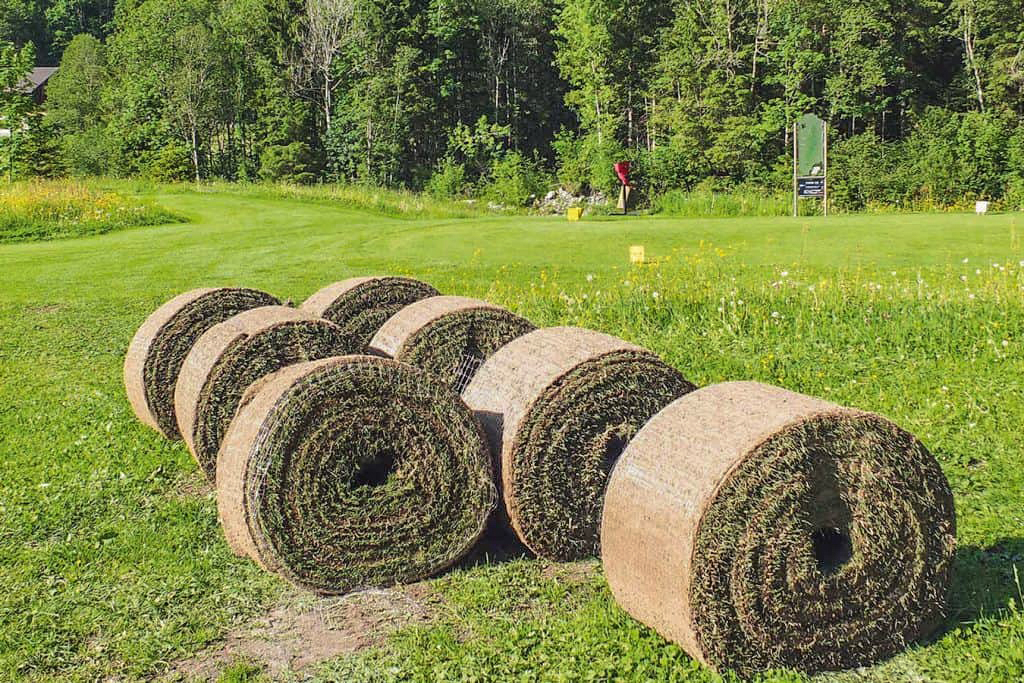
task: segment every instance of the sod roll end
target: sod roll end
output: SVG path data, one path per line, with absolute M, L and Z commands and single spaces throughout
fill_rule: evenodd
M 218 448 L 246 390 L 255 381 L 288 365 L 352 352 L 357 343 L 333 323 L 299 310 L 282 306 L 267 306 L 243 312 L 207 330 L 195 344 L 182 365 L 175 391 L 175 403 L 179 429 L 190 451 L 209 478 L 215 477 Z
M 368 356 L 346 356 L 287 367 L 251 387 L 225 439 L 218 465 L 218 509 L 226 536 L 233 549 L 300 586 L 322 593 L 343 593 L 362 588 L 415 581 L 436 574 L 462 558 L 481 536 L 496 499 L 491 464 L 479 426 L 457 394 L 427 373 L 392 360 Z
M 499 349 L 512 340 L 536 329 L 529 321 L 502 308 L 477 299 L 454 296 L 438 296 L 421 300 L 403 308 L 389 319 L 375 335 L 370 345 L 371 351 L 426 370 L 440 378 L 458 391 L 463 390 L 484 361 Z
M 629 444 L 610 478 L 603 511 L 601 555 L 612 594 L 627 612 L 684 648 L 692 656 L 718 670 L 731 669 L 746 675 L 772 668 L 792 668 L 810 672 L 863 666 L 889 656 L 931 632 L 943 619 L 955 548 L 955 519 L 951 492 L 939 465 L 918 440 L 885 418 L 762 384 L 745 382 L 714 385 L 683 397 L 654 417 Z
M 463 394 L 466 401 L 482 422 L 499 466 L 505 510 L 516 534 L 535 554 L 554 560 L 571 560 L 596 554 L 598 547 L 600 514 L 607 476 L 625 445 L 651 416 L 694 387 L 681 374 L 650 351 L 611 336 L 579 328 L 563 327 L 543 329 L 524 335 L 499 350 L 484 363 Z
M 438 291 L 432 286 L 411 278 L 386 276 L 352 278 L 328 285 L 312 295 L 301 305 L 302 309 L 318 317 L 327 319 L 340 326 L 345 333 L 353 337 L 358 343 L 358 353 L 366 352 L 374 335 L 390 317 L 406 306 L 422 299 L 439 295 Z
M 124 382 L 128 399 L 138 419 L 171 439 L 179 437 L 173 394 L 181 366 L 196 340 L 211 327 L 243 311 L 258 307 L 280 304 L 275 297 L 257 290 L 233 288 L 201 288 L 180 294 L 164 304 L 151 314 L 136 332 L 127 351 L 124 364 Z

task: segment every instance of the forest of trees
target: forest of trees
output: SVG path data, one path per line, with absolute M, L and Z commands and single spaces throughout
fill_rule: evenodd
M 293 182 L 356 182 L 421 189 L 445 196 L 488 195 L 519 204 L 557 184 L 573 192 L 608 191 L 614 183 L 613 161 L 633 160 L 641 194 L 650 197 L 673 190 L 752 188 L 781 192 L 790 185 L 790 124 L 806 111 L 830 121 L 834 201 L 843 209 L 869 205 L 946 206 L 981 197 L 1024 206 L 1024 0 L 403 0 L 0 0 L 0 116 L 20 117 L 10 86 L 31 63 L 61 65 L 49 86 L 45 114 L 37 114 L 17 154 L 19 173 L 140 175 L 161 179 L 283 180 Z

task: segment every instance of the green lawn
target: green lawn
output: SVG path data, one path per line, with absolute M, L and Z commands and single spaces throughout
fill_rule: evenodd
M 885 414 L 920 436 L 946 470 L 957 499 L 959 548 L 949 622 L 934 640 L 869 670 L 821 677 L 836 680 L 1013 681 L 1024 679 L 1024 599 L 1016 572 L 1024 573 L 1024 353 L 1024 256 L 1024 215 L 899 215 L 788 219 L 683 220 L 609 217 L 572 224 L 557 218 L 513 217 L 407 220 L 351 210 L 323 201 L 167 190 L 145 196 L 191 222 L 60 241 L 0 245 L 0 680 L 131 680 L 158 675 L 272 605 L 284 584 L 231 555 L 217 528 L 215 503 L 183 445 L 168 443 L 134 420 L 121 384 L 122 355 L 135 329 L 155 307 L 178 292 L 202 285 L 248 285 L 299 301 L 326 283 L 358 274 L 390 272 L 421 277 L 446 292 L 489 298 L 541 324 L 579 324 L 621 336 L 657 350 L 697 384 L 752 378 Z M 329 663 L 314 672 L 329 680 L 720 680 L 616 608 L 601 577 L 568 582 L 539 561 L 521 559 L 458 569 L 432 582 L 446 604 L 430 623 L 400 630 L 384 646 Z M 626 251 L 641 243 L 656 264 L 630 268 Z M 765 680 L 805 680 L 784 671 Z

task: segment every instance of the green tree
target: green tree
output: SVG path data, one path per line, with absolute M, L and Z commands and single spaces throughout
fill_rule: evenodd
M 31 69 L 33 60 L 33 49 L 31 43 L 19 49 L 10 43 L 0 42 L 0 128 L 6 131 L 3 142 L 7 148 L 7 169 L 13 169 L 15 148 L 19 137 L 23 136 L 28 125 L 33 101 L 22 93 L 22 86 Z
M 108 149 L 106 141 L 102 94 L 109 81 L 105 47 L 99 40 L 89 34 L 80 34 L 71 41 L 64 53 L 58 72 L 52 76 L 47 85 L 47 123 L 53 125 L 60 136 L 60 145 L 66 165 L 73 172 L 79 174 L 100 174 L 107 170 Z

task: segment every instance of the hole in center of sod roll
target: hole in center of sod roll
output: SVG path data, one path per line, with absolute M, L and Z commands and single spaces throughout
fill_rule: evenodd
M 367 486 L 372 487 L 383 485 L 394 470 L 396 455 L 392 450 L 383 450 L 362 461 L 354 476 L 353 483 L 355 487 Z
M 604 444 L 603 463 L 603 470 L 609 474 L 628 443 L 628 439 L 623 435 L 617 432 L 613 431 L 606 436 Z
M 852 543 L 848 535 L 834 527 L 818 528 L 811 536 L 814 555 L 820 572 L 827 575 L 835 573 L 852 558 L 853 552 Z

